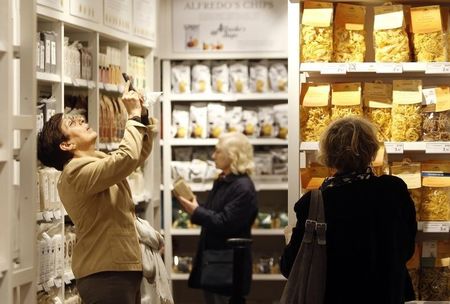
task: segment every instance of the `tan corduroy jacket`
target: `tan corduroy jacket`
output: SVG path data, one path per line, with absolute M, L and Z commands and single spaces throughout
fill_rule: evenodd
M 97 151 L 94 156 L 75 158 L 65 165 L 58 183 L 58 189 L 61 200 L 68 214 L 76 226 L 77 242 L 73 251 L 72 268 L 75 278 L 81 278 L 101 271 L 142 271 L 141 253 L 134 221 L 134 206 L 129 186 L 126 179 L 136 168 L 142 164 L 151 152 L 153 141 L 153 132 L 157 132 L 155 125 L 146 126 L 133 120 L 128 120 L 123 138 L 119 145 L 119 149 L 109 154 Z

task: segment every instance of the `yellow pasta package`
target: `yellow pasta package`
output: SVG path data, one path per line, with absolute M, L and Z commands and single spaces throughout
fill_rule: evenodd
M 329 106 L 330 84 L 305 84 L 302 88 L 300 115 L 300 132 L 302 141 L 318 141 L 322 133 L 330 122 L 330 110 Z
M 374 7 L 375 12 L 374 27 L 374 37 L 375 59 L 376 62 L 406 62 L 410 61 L 410 54 L 409 41 L 405 25 L 404 11 L 402 5 L 386 5 L 382 6 Z
M 392 84 L 376 83 L 364 83 L 363 98 L 365 109 L 365 116 L 377 127 L 377 137 L 380 142 L 390 141 L 391 135 L 391 131 L 392 117 L 391 113 L 392 105 Z
M 446 36 L 443 30 L 443 26 L 440 7 L 439 5 L 431 5 L 433 6 L 415 7 L 411 8 L 411 25 L 414 49 L 414 53 L 416 61 L 421 62 L 443 62 L 447 61 L 447 47 Z
M 427 88 L 422 91 L 425 98 L 426 105 L 423 109 L 423 123 L 422 127 L 423 131 L 423 141 L 450 141 L 450 87 L 446 86 L 440 86 L 438 87 Z
M 332 26 L 333 14 L 333 3 L 309 1 L 304 3 L 301 25 L 301 39 L 300 54 L 301 62 L 328 62 L 332 60 L 333 44 L 333 30 Z
M 332 95 L 331 102 L 332 106 L 331 115 L 331 121 L 350 116 L 358 116 L 363 117 L 363 112 L 361 102 L 361 83 L 337 83 L 332 85 Z
M 421 139 L 422 116 L 421 115 L 422 91 L 422 80 L 393 80 L 393 99 L 392 114 L 391 139 L 392 141 L 409 142 L 417 141 Z
M 366 8 L 363 6 L 338 3 L 336 9 L 336 15 L 334 25 L 334 51 L 333 56 L 335 62 L 364 62 L 366 50 L 365 27 L 365 22 Z
M 423 188 L 422 195 L 422 202 L 420 218 L 424 221 L 446 221 L 450 220 L 450 166 L 446 163 L 438 164 L 440 163 L 429 163 L 422 164 L 422 184 Z

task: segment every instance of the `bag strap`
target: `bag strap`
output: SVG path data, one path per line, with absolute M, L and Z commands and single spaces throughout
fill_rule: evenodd
M 321 190 L 312 190 L 308 218 L 305 224 L 305 229 L 304 240 L 309 243 L 313 241 L 314 236 L 314 232 L 316 232 L 317 240 L 318 245 L 326 245 L 326 233 L 327 225 L 325 221 L 324 207 L 322 194 Z

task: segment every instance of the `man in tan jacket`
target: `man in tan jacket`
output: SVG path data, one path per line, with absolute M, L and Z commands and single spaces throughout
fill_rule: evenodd
M 114 303 L 127 304 L 140 303 L 140 286 L 142 278 L 142 261 L 138 238 L 134 222 L 135 218 L 134 208 L 130 188 L 126 179 L 138 166 L 142 165 L 151 152 L 153 139 L 156 132 L 156 119 L 149 122 L 146 114 L 141 117 L 143 110 L 141 95 L 133 91 L 128 91 L 128 86 L 122 98 L 128 113 L 129 119 L 126 124 L 124 136 L 117 150 L 109 154 L 94 150 L 97 135 L 83 119 L 56 114 L 46 123 L 38 138 L 38 157 L 43 164 L 63 171 L 58 182 L 59 195 L 66 210 L 76 227 L 77 239 L 73 255 L 72 267 L 77 283 L 77 287 L 84 303 L 89 304 L 93 303 L 110 304 Z

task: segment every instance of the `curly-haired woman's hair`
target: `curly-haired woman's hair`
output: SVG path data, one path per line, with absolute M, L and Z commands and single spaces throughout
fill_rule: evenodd
M 353 117 L 348 117 L 337 120 L 330 124 L 321 137 L 319 145 L 319 154 L 318 158 L 320 162 L 329 167 L 335 169 L 339 172 L 344 172 L 361 171 L 368 167 L 375 158 L 379 147 L 379 143 L 376 134 L 376 130 L 373 124 L 363 118 Z
M 230 169 L 233 174 L 246 174 L 251 175 L 254 170 L 253 147 L 250 143 L 248 139 L 244 134 L 236 132 L 229 132 L 231 133 L 226 133 L 220 136 L 218 145 L 222 148 L 231 161 Z
M 61 130 L 61 126 L 63 115 L 61 112 L 52 116 L 44 125 L 42 131 L 38 135 L 38 145 L 37 150 L 38 154 L 38 158 L 43 165 L 54 168 L 62 172 L 64 166 L 67 162 L 73 158 L 73 153 L 68 151 L 61 150 L 60 145 L 63 142 L 69 139 Z

